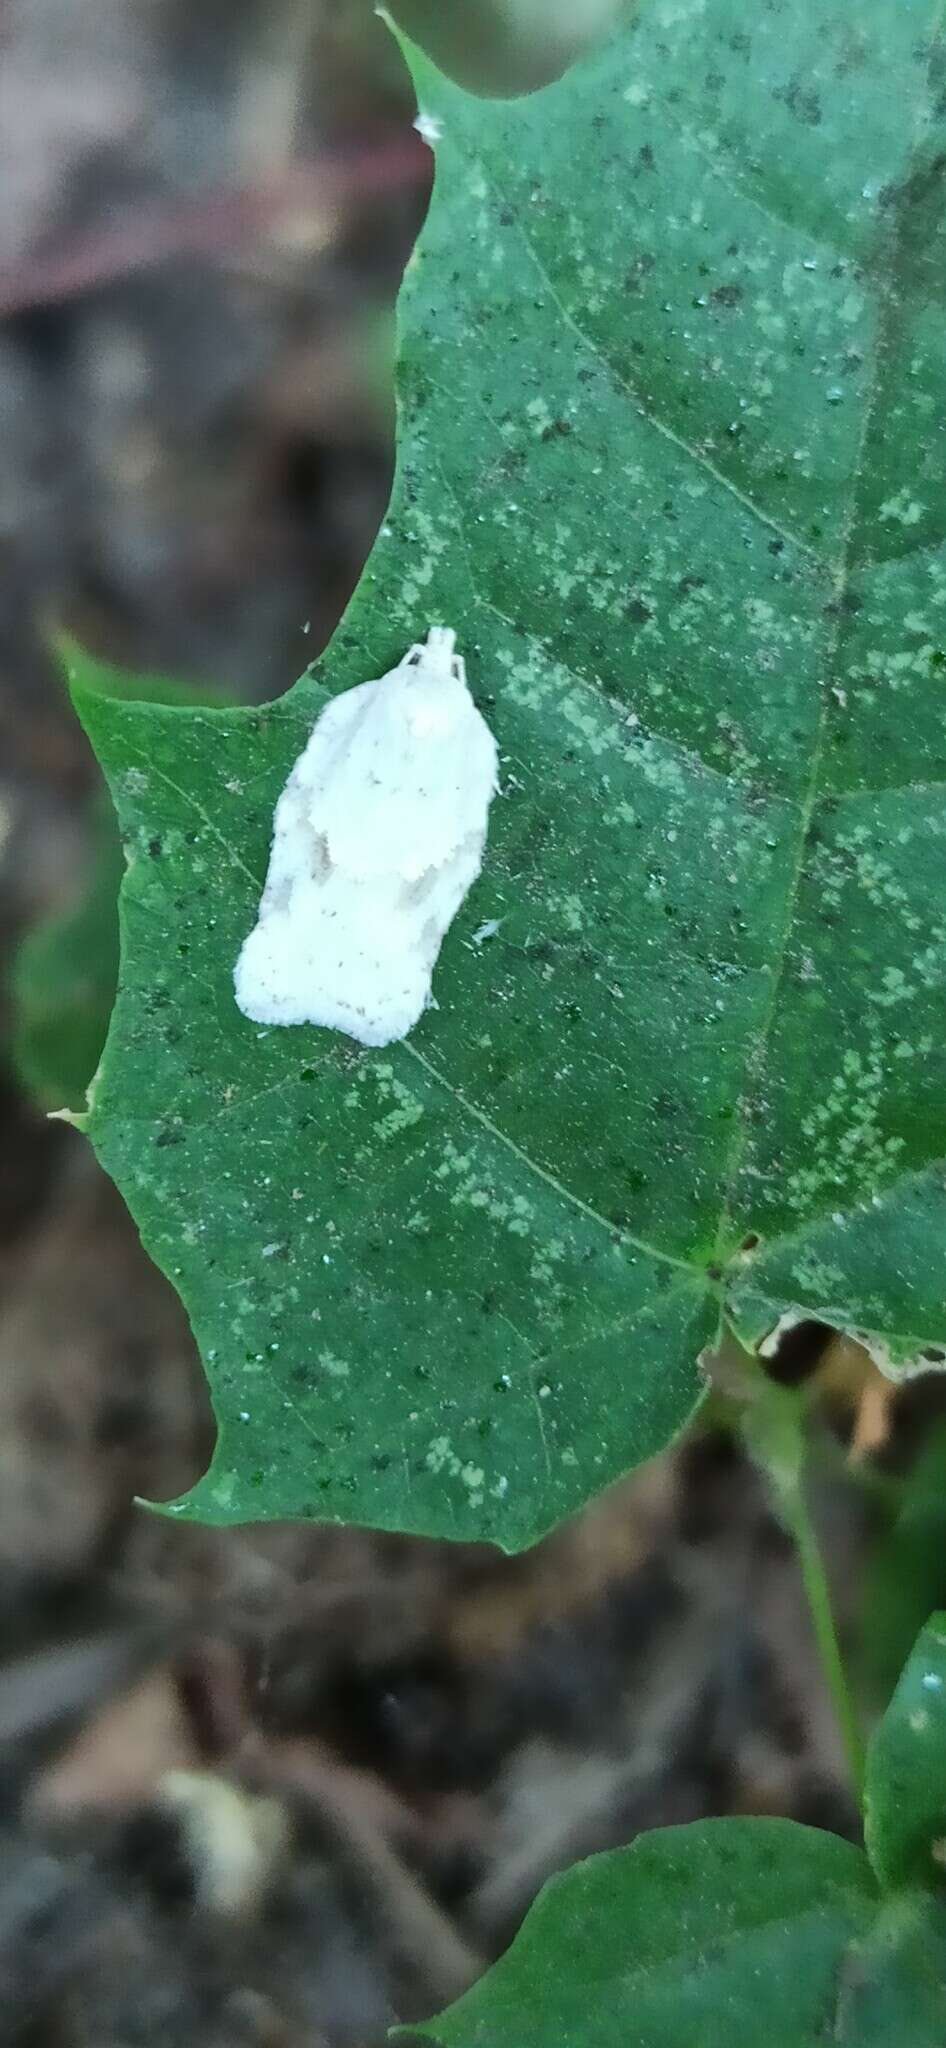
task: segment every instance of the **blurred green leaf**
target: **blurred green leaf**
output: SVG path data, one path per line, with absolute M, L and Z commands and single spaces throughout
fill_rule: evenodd
M 866 1841 L 871 1860 L 880 1882 L 887 1888 L 919 1884 L 946 1886 L 946 1612 L 934 1615 L 921 1632 L 870 1746 L 867 1778 Z
M 85 866 L 75 879 L 71 899 L 27 932 L 19 945 L 11 973 L 12 1043 L 14 1062 L 24 1086 L 43 1109 L 81 1112 L 102 1052 L 115 995 L 119 966 L 118 895 L 124 867 L 115 808 L 103 790 L 90 805 Z M 63 665 L 71 684 L 107 697 L 193 705 L 211 699 L 211 692 L 166 677 L 133 675 L 89 656 L 69 639 L 60 642 Z
M 859 1599 L 860 1616 L 858 1666 L 870 1698 L 887 1701 L 922 1624 L 931 1611 L 946 1604 L 946 1419 L 934 1424 L 919 1449 L 913 1467 L 904 1481 L 887 1480 L 884 1491 L 889 1498 L 876 1518 L 874 1538 Z
M 613 28 L 620 16 L 630 14 L 636 0 L 453 0 L 445 7 L 442 0 L 391 0 L 391 11 L 408 35 L 421 45 L 441 70 L 471 91 L 505 96 L 531 91 L 557 77 L 597 39 Z
M 942 1345 L 946 1111 L 946 702 L 938 621 L 945 585 L 942 472 L 943 57 L 921 0 L 840 11 L 831 0 L 790 0 L 752 16 L 734 0 L 652 0 L 637 24 L 548 91 L 513 105 L 475 102 L 412 52 L 417 97 L 438 154 L 435 198 L 401 295 L 399 470 L 389 512 L 356 596 L 323 661 L 285 699 L 260 711 L 187 713 L 76 695 L 118 804 L 131 863 L 122 894 L 123 980 L 88 1128 L 137 1217 L 147 1248 L 181 1288 L 211 1376 L 220 1429 L 214 1463 L 185 1506 L 215 1520 L 304 1513 L 522 1545 L 668 1439 L 700 1398 L 697 1359 L 728 1297 L 740 1335 L 758 1340 L 787 1312 L 857 1328 L 894 1371 Z M 407 1041 L 376 1055 L 316 1030 L 257 1030 L 235 1008 L 231 969 L 256 913 L 277 794 L 328 694 L 382 673 L 435 621 L 453 625 L 504 759 L 484 873 L 445 942 L 431 1009 Z
M 934 2048 L 946 2041 L 946 1918 L 940 1906 L 921 1897 L 882 1901 L 863 1852 L 838 1838 L 785 1821 L 759 1818 L 711 1821 L 644 1834 L 628 1849 L 593 1858 L 547 1884 L 508 1953 L 458 2003 L 419 2032 L 441 2048 L 703 2048 Z

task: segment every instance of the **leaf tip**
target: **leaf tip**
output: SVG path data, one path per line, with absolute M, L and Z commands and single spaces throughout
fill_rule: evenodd
M 444 84 L 443 77 L 435 64 L 399 23 L 386 5 L 380 4 L 375 7 L 375 12 L 393 38 L 408 69 L 419 103 L 421 98 L 422 88 L 433 83 Z M 437 138 L 426 132 L 422 122 L 429 123 L 431 117 L 421 109 L 415 125 L 424 140 L 429 143 Z
M 66 1106 L 57 1109 L 46 1111 L 46 1119 L 52 1121 L 61 1121 L 84 1133 L 87 1129 L 88 1121 L 88 1111 L 74 1111 Z

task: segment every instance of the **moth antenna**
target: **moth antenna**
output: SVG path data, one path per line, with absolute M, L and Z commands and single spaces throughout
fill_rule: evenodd
M 436 656 L 443 655 L 444 660 L 452 660 L 456 643 L 456 633 L 454 629 L 437 626 L 431 626 L 428 633 L 426 646 L 429 652 Z

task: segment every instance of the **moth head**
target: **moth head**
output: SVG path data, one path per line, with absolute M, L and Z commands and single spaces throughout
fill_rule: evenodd
M 408 655 L 407 660 L 425 671 L 431 678 L 440 677 L 444 680 L 452 679 L 465 684 L 465 665 L 461 657 L 456 654 L 456 634 L 453 629 L 436 626 L 429 628 L 426 642 L 413 647 Z
M 417 687 L 413 691 L 407 723 L 417 739 L 434 740 L 447 737 L 456 721 L 457 709 L 456 685 L 466 691 L 465 664 L 455 651 L 456 635 L 451 628 L 431 627 L 426 642 L 411 649 L 406 661 L 414 671 Z

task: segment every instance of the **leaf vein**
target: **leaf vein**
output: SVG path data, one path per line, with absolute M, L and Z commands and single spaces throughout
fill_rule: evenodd
M 817 561 L 822 559 L 809 542 L 768 513 L 719 469 L 699 446 L 688 441 L 649 408 L 637 387 L 613 364 L 565 303 L 538 252 L 519 213 L 515 217 L 521 241 L 560 318 L 585 351 L 606 373 L 622 391 L 651 429 L 684 454 L 697 469 L 730 495 L 759 522 L 801 553 Z M 493 181 L 494 197 L 500 197 Z
M 612 1241 L 638 1250 L 655 1261 L 692 1275 L 699 1275 L 700 1269 L 689 1261 L 679 1258 L 616 1226 L 589 1205 L 531 1157 L 481 1109 L 473 1103 L 415 1046 L 404 1039 L 401 1050 L 420 1064 L 427 1072 L 457 1103 L 460 1108 L 498 1143 L 507 1150 L 536 1178 L 549 1188 L 562 1200 L 607 1234 Z

